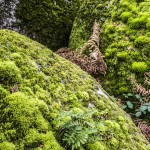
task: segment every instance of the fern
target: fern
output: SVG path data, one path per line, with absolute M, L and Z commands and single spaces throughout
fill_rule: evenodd
M 98 131 L 95 127 L 95 125 L 91 120 L 93 119 L 91 119 L 93 115 L 96 111 L 92 109 L 92 110 L 85 113 L 80 113 L 74 114 L 72 111 L 66 112 L 61 113 L 60 117 L 58 118 L 59 120 L 64 118 L 66 115 L 71 117 L 71 120 L 65 123 L 61 126 L 59 128 L 57 132 L 57 136 L 56 136 L 58 140 L 65 148 L 73 150 L 80 148 L 80 147 L 85 145 L 87 143 L 92 142 L 94 141 L 93 136 L 94 135 L 98 133 Z

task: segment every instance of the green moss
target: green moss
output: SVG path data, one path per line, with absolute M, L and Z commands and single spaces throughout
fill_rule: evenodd
M 133 71 L 138 72 L 146 72 L 148 69 L 148 67 L 146 63 L 144 62 L 134 62 L 133 61 L 132 66 Z
M 113 137 L 110 141 L 111 147 L 115 147 L 113 148 L 116 149 L 118 148 L 119 141 L 118 141 L 114 138 Z
M 47 132 L 46 134 L 40 133 L 33 129 L 32 128 L 29 132 L 29 134 L 27 134 L 25 138 L 26 142 L 25 148 L 28 148 L 33 149 L 37 147 L 41 148 L 42 149 L 49 150 L 47 149 L 56 150 L 62 150 L 64 149 L 60 147 L 55 138 L 52 132 Z
M 132 17 L 132 13 L 130 12 L 123 12 L 120 17 L 124 22 L 127 22 L 130 17 Z
M 150 20 L 149 18 L 146 24 L 147 29 L 150 31 Z
M 108 57 L 113 56 L 113 53 L 114 55 L 117 50 L 116 48 L 109 48 L 111 49 L 107 49 L 105 53 L 105 56 Z
M 118 52 L 117 55 L 118 58 L 122 59 L 126 59 L 128 57 L 128 53 L 126 52 Z
M 116 148 L 121 149 L 130 149 L 131 147 L 134 149 L 148 149 L 148 144 L 146 140 L 140 132 L 134 125 L 131 120 L 127 116 L 124 111 L 119 108 L 112 98 L 112 101 L 110 97 L 93 78 L 83 71 L 77 66 L 66 60 L 61 58 L 42 45 L 12 31 L 6 30 L 0 30 L 0 45 L 2 45 L 2 53 L 7 55 L 7 59 L 4 55 L 0 55 L 0 68 L 4 71 L 0 75 L 6 80 L 1 80 L 0 93 L 0 146 L 5 149 L 11 147 L 10 149 L 17 149 L 21 150 L 28 149 L 48 149 L 57 150 L 66 149 L 66 147 L 62 147 L 58 140 L 54 138 L 59 126 L 71 120 L 71 118 L 66 114 L 60 122 L 57 118 L 60 116 L 60 112 L 66 112 L 71 111 L 76 114 L 82 114 L 89 111 L 93 106 L 96 111 L 96 113 L 93 118 L 86 120 L 91 123 L 97 125 L 98 132 L 102 135 L 102 141 L 97 140 L 80 147 L 80 149 L 105 149 L 107 150 L 112 149 L 116 150 Z M 17 85 L 17 90 L 10 93 L 10 88 L 15 88 Z M 107 141 L 105 135 L 111 135 L 111 138 Z M 92 139 L 96 138 L 93 134 Z M 120 85 L 124 85 L 123 81 Z M 7 46 L 9 42 L 10 47 Z M 21 65 L 18 65 L 20 61 Z
M 15 145 L 12 143 L 7 142 L 4 142 L 0 143 L 0 149 L 3 150 L 15 150 Z
M 150 40 L 148 37 L 144 36 L 140 36 L 138 37 L 137 37 L 135 41 L 134 41 L 137 46 L 143 46 L 145 44 L 149 44 Z
M 75 20 L 71 34 L 70 39 L 70 48 L 79 50 L 90 36 L 92 32 L 92 26 L 96 18 L 99 22 L 101 27 L 100 36 L 100 51 L 104 54 L 105 58 L 104 59 L 107 65 L 107 73 L 105 77 L 100 77 L 102 81 L 102 85 L 106 91 L 113 95 L 114 94 L 117 96 L 123 94 L 123 92 L 128 92 L 126 93 L 132 92 L 132 88 L 127 79 L 129 75 L 134 74 L 138 81 L 138 82 L 142 83 L 144 79 L 143 76 L 145 71 L 148 71 L 149 68 L 146 67 L 141 74 L 137 74 L 132 68 L 132 62 L 145 62 L 148 67 L 150 60 L 150 55 L 149 51 L 150 47 L 149 21 L 150 11 L 150 5 L 149 0 L 140 1 L 134 0 L 131 1 L 127 0 L 123 0 L 119 1 L 115 0 L 107 1 L 104 2 L 100 0 L 91 1 L 85 0 L 80 9 Z M 99 4 L 103 4 L 103 6 L 100 5 L 101 9 L 94 8 Z M 91 15 L 97 9 L 97 14 Z M 83 40 L 85 42 L 79 42 Z
M 86 92 L 84 92 L 78 91 L 77 94 L 78 99 L 85 101 L 88 101 L 89 99 L 90 98 L 88 93 Z
M 16 131 L 21 133 L 17 136 L 21 136 L 22 137 L 27 133 L 30 126 L 38 126 L 36 127 L 40 129 L 38 130 L 43 130 L 44 126 L 45 126 L 44 121 L 44 120 L 41 116 L 41 115 L 38 111 L 38 110 L 35 106 L 35 102 L 32 100 L 31 100 L 28 102 L 27 102 L 29 98 L 24 95 L 24 94 L 20 92 L 16 92 L 5 98 L 4 103 L 5 109 L 4 107 L 3 112 L 4 114 L 2 118 L 3 120 L 6 116 L 8 118 L 8 122 L 9 120 L 14 128 L 16 123 L 17 127 L 16 125 Z M 39 124 L 40 121 L 44 123 L 39 125 Z M 47 131 L 47 128 L 44 130 Z M 16 106 L 17 104 L 17 108 L 16 110 Z M 36 117 L 35 115 L 36 112 Z M 7 107 L 8 106 L 10 107 Z
M 8 91 L 5 89 L 0 85 L 0 100 L 4 98 L 8 95 Z
M 89 150 L 106 150 L 106 147 L 102 144 L 104 143 L 98 142 L 94 142 L 96 143 L 90 144 L 88 146 Z
M 136 19 L 131 18 L 129 21 L 130 26 L 129 24 L 129 26 L 132 28 L 137 29 L 141 28 L 145 28 L 146 24 L 147 18 L 146 16 L 141 16 L 143 17 L 135 18 Z
M 118 92 L 123 94 L 128 92 L 129 91 L 128 87 L 123 86 L 123 87 L 120 86 L 119 90 L 120 91 Z
M 113 24 L 110 23 L 112 22 L 108 22 L 107 28 L 105 30 L 106 33 L 109 34 L 114 33 L 115 28 Z
M 10 61 L 4 61 L 6 62 L 2 62 L 0 65 L 0 83 L 4 83 L 7 82 L 5 83 L 12 85 L 10 84 L 19 83 L 21 82 L 21 77 L 19 69 L 17 67 L 14 62 Z

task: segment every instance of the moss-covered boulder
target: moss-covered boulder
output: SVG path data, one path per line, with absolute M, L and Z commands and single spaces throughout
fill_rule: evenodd
M 23 33 L 29 37 L 47 46 L 53 50 L 56 50 L 61 47 L 67 46 L 68 44 L 69 37 L 74 19 L 79 8 L 80 4 L 80 0 L 75 0 L 71 1 L 61 0 L 53 1 L 55 0 L 44 0 L 40 1 L 34 0 L 20 0 L 19 4 L 17 5 L 16 12 L 16 23 L 14 24 L 18 29 L 21 33 Z
M 93 78 L 83 71 L 77 66 L 55 54 L 42 45 L 27 38 L 13 31 L 5 30 L 0 30 L 0 117 L 0 149 L 11 150 L 25 150 L 29 149 L 60 150 L 73 148 L 73 145 L 83 150 L 91 150 L 95 149 L 100 150 L 117 150 L 115 149 L 124 150 L 122 149 L 131 150 L 148 150 L 150 148 L 148 143 L 139 130 L 133 123 L 128 115 L 123 110 L 118 107 L 116 103 L 101 87 Z M 74 124 L 67 126 L 71 119 Z M 78 117 L 80 119 L 73 122 L 73 118 Z M 65 145 L 60 142 L 60 136 L 65 143 Z M 76 142 L 67 140 L 73 137 Z M 68 130 L 75 126 L 75 131 Z M 62 131 L 59 136 L 58 131 Z M 77 133 L 75 135 L 71 134 L 73 132 Z M 65 128 L 67 131 L 62 130 L 60 130 Z M 82 130 L 87 132 L 83 133 Z
M 106 89 L 109 93 L 113 94 L 118 95 L 131 92 L 132 88 L 128 79 L 129 76 L 132 75 L 136 77 L 139 83 L 143 83 L 143 77 L 145 72 L 150 70 L 150 31 L 149 27 L 150 17 L 149 19 L 150 13 L 150 0 L 144 0 L 140 1 L 134 0 L 131 1 L 127 0 L 106 0 L 105 2 L 102 0 L 96 0 L 88 1 L 90 0 L 85 0 L 78 13 L 73 26 L 72 33 L 70 37 L 70 48 L 79 50 L 87 40 L 91 33 L 91 28 L 93 24 L 95 19 L 101 24 L 100 43 L 100 48 L 104 55 L 108 68 L 107 74 L 105 78 L 99 78 L 102 80 L 104 89 Z

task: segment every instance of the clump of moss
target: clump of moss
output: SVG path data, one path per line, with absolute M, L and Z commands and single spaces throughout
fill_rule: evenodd
M 10 85 L 14 83 L 18 83 L 21 82 L 21 77 L 19 69 L 17 67 L 14 62 L 10 61 L 5 61 L 1 63 L 0 66 L 0 81 L 1 83 L 5 83 L 6 82 L 10 84 Z
M 147 19 L 147 17 L 143 15 L 144 16 L 142 16 L 138 18 L 134 18 L 134 20 L 132 17 L 131 22 L 129 19 L 129 24 L 130 28 L 138 29 L 143 28 L 145 28 Z
M 139 149 L 148 150 L 148 144 L 146 140 L 137 128 L 135 127 L 130 118 L 128 118 L 124 111 L 119 108 L 115 102 L 101 87 L 91 76 L 79 69 L 79 67 L 53 53 L 48 49 L 42 45 L 12 31 L 6 30 L 0 30 L 0 46 L 1 44 L 3 53 L 7 53 L 7 59 L 4 55 L 0 55 L 0 67 L 4 74 L 0 74 L 5 80 L 0 80 L 0 149 L 17 149 L 21 150 L 28 149 L 41 149 L 62 150 L 67 148 L 61 145 L 60 141 L 56 137 L 56 133 L 61 125 L 67 123 L 71 119 L 66 113 L 61 121 L 58 121 L 60 114 L 72 110 L 74 115 L 88 112 L 92 108 L 96 110 L 96 112 L 91 120 L 87 118 L 87 122 L 95 124 L 96 128 L 101 135 L 102 141 L 99 141 L 93 133 L 91 139 L 95 139 L 94 141 L 80 146 L 82 150 L 90 149 L 91 150 L 95 148 L 100 149 L 116 150 L 116 148 L 121 149 Z
M 5 98 L 8 94 L 8 91 L 5 89 L 0 85 L 0 99 L 1 99 Z
M 129 21 L 128 20 L 132 15 L 132 13 L 128 11 L 127 12 L 123 12 L 120 16 L 121 19 L 125 22 Z
M 143 46 L 142 47 L 150 43 L 150 41 L 149 37 L 145 36 L 140 36 L 136 38 L 135 41 L 134 41 L 136 46 L 141 46 L 139 47 Z
M 117 55 L 118 58 L 122 59 L 126 59 L 128 57 L 128 53 L 126 52 L 118 52 Z
M 144 62 L 133 62 L 132 65 L 132 69 L 136 72 L 146 72 L 148 69 L 148 67 L 146 63 Z
M 89 146 L 87 147 L 91 150 L 106 150 L 106 147 L 102 144 L 104 143 L 98 142 L 96 142 L 92 144 L 87 145 Z
M 12 143 L 7 142 L 4 142 L 0 143 L 0 149 L 11 150 L 15 150 L 15 145 Z

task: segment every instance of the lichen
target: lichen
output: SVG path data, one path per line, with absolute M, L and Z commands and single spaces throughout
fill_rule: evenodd
M 96 148 L 97 150 L 101 149 L 112 150 L 120 149 L 148 150 L 148 143 L 139 130 L 135 126 L 131 120 L 122 109 L 119 108 L 116 103 L 101 87 L 93 78 L 74 64 L 60 57 L 42 45 L 25 37 L 15 32 L 7 30 L 0 30 L 0 42 L 1 52 L 7 55 L 0 55 L 0 67 L 3 72 L 0 76 L 4 78 L 0 80 L 0 149 L 22 150 L 27 149 L 42 149 L 61 150 L 65 149 L 57 139 L 55 135 L 59 125 L 65 123 L 71 119 L 66 115 L 60 123 L 58 120 L 61 112 L 69 111 L 71 110 L 75 113 L 84 113 L 90 110 L 92 106 L 97 112 L 92 120 L 97 126 L 98 131 L 102 134 L 102 141 L 96 140 L 93 142 L 86 144 L 80 148 L 81 150 L 88 149 L 92 150 Z M 100 122 L 97 125 L 96 122 Z

